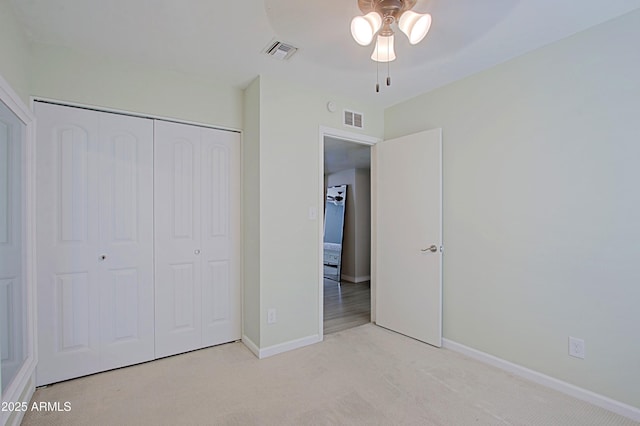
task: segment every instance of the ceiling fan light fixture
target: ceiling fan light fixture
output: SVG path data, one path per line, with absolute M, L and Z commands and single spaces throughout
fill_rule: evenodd
M 357 0 L 358 6 L 363 15 L 353 18 L 351 22 L 351 32 L 354 39 L 360 45 L 365 46 L 369 45 L 375 36 L 376 42 L 371 58 L 376 64 L 376 92 L 380 92 L 380 63 L 386 63 L 387 72 L 386 85 L 391 86 L 390 63 L 396 59 L 394 47 L 394 34 L 396 29 L 401 30 L 407 37 L 411 45 L 415 45 L 424 39 L 429 31 L 432 23 L 432 16 L 427 13 L 418 13 L 411 10 L 416 4 L 418 0 Z
M 352 19 L 351 24 L 351 32 L 354 39 L 357 43 L 363 46 L 369 45 L 372 41 L 375 35 L 379 30 L 382 25 L 382 17 L 376 12 L 372 11 L 363 16 L 358 16 Z
M 401 16 L 398 23 L 399 29 L 408 37 L 410 44 L 414 45 L 420 42 L 427 34 L 430 28 L 432 22 L 432 18 L 430 14 L 420 14 L 407 9 Z
M 378 35 L 375 47 L 371 57 L 374 61 L 381 62 L 390 62 L 396 59 L 396 55 L 394 49 L 394 34 L 387 36 Z

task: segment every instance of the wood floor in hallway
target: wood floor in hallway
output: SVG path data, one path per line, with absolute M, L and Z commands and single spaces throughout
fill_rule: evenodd
M 371 319 L 371 301 L 370 282 L 353 283 L 344 281 L 340 284 L 338 282 L 324 278 L 324 335 L 337 332 L 364 324 L 369 323 Z

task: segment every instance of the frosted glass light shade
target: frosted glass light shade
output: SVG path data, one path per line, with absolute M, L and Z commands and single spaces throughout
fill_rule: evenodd
M 377 12 L 371 12 L 363 16 L 354 17 L 351 23 L 351 32 L 354 39 L 358 44 L 365 46 L 369 45 L 372 41 L 374 36 L 378 31 L 382 24 L 382 18 Z
M 373 52 L 371 57 L 374 61 L 383 62 L 390 62 L 396 59 L 394 48 L 394 35 L 388 36 L 380 36 L 380 34 L 377 38 L 376 45 Z
M 432 18 L 430 14 L 420 14 L 410 10 L 404 12 L 399 19 L 398 26 L 402 32 L 406 34 L 409 40 L 410 44 L 414 45 L 420 42 L 427 34 L 430 28 L 432 22 Z

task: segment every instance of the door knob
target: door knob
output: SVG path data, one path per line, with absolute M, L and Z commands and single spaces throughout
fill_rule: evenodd
M 197 255 L 201 254 L 200 253 L 200 250 L 198 249 L 197 249 L 193 252 Z
M 432 252 L 437 252 L 437 247 L 436 245 L 432 245 L 428 248 L 423 249 L 420 251 L 425 252 L 429 251 Z
M 102 254 L 99 259 L 102 261 L 106 260 L 107 256 L 104 254 Z

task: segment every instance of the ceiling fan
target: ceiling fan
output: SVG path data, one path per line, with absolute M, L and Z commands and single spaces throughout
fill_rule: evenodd
M 431 26 L 432 18 L 430 14 L 420 14 L 411 10 L 418 0 L 358 0 L 358 6 L 364 15 L 353 18 L 351 22 L 351 32 L 354 39 L 357 43 L 363 46 L 369 45 L 377 34 L 376 44 L 370 59 L 379 62 L 390 62 L 396 59 L 394 48 L 394 32 L 392 25 L 396 23 L 399 29 L 408 37 L 410 44 L 415 45 L 425 38 Z M 391 85 L 390 76 L 387 75 L 387 86 Z M 375 92 L 379 92 L 379 84 L 377 83 Z

